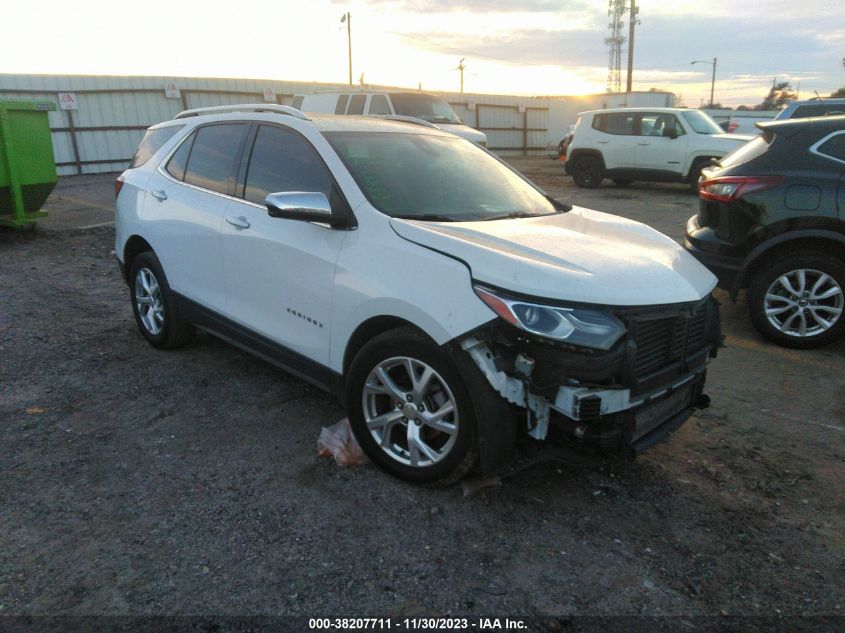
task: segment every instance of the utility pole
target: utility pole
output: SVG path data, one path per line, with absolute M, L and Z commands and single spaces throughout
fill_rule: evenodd
M 348 78 L 349 86 L 353 87 L 352 64 L 352 55 L 351 32 L 351 13 L 347 12 L 342 17 L 340 21 L 341 23 L 345 22 L 347 26 L 348 44 Z
M 639 9 L 636 5 L 636 0 L 631 0 L 630 5 L 628 47 L 626 92 L 631 94 L 632 88 L 633 65 L 634 49 L 635 26 L 639 23 L 638 16 Z
M 460 71 L 460 92 L 462 96 L 464 92 L 464 71 L 466 67 L 464 63 L 465 59 L 466 58 L 462 58 L 459 63 L 456 69 Z
M 712 108 L 714 104 L 714 95 L 715 81 L 717 62 L 717 58 L 715 57 L 713 58 L 712 67 L 711 89 L 710 100 L 710 107 Z
M 717 64 L 717 59 L 715 56 L 712 61 L 706 60 L 696 60 L 691 62 L 692 66 L 698 63 L 712 64 L 712 68 L 711 89 L 709 107 L 712 107 L 714 104 L 714 98 L 715 80 Z

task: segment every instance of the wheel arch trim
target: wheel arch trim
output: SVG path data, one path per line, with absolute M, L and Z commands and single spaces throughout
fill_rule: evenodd
M 765 258 L 771 256 L 773 252 L 791 243 L 803 241 L 815 241 L 819 243 L 824 243 L 845 246 L 845 235 L 834 231 L 822 229 L 801 229 L 782 234 L 768 240 L 756 246 L 742 261 L 737 274 L 730 288 L 730 297 L 735 301 L 741 288 L 746 285 L 751 271 Z M 845 262 L 845 257 L 840 256 Z

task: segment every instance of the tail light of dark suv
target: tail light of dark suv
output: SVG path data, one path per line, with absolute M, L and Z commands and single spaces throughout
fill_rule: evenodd
M 748 194 L 774 188 L 782 184 L 785 179 L 781 176 L 727 176 L 702 180 L 699 184 L 699 194 L 702 199 L 726 203 L 736 200 Z

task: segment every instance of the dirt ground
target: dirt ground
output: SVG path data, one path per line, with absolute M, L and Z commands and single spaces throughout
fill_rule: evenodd
M 581 463 L 548 458 L 466 498 L 460 486 L 438 491 L 406 485 L 368 465 L 343 469 L 315 455 L 318 432 L 345 415 L 337 401 L 299 380 L 208 335 L 178 352 L 156 352 L 136 332 L 125 286 L 113 261 L 113 228 L 110 223 L 113 175 L 64 178 L 46 206 L 53 213 L 32 235 L 0 231 L 0 614 L 418 615 L 426 614 L 615 615 L 845 615 L 845 342 L 816 351 L 788 351 L 763 342 L 749 326 L 743 302 L 735 305 L 720 292 L 727 345 L 710 367 L 708 391 L 713 407 L 696 415 L 670 439 L 633 462 Z M 643 185 L 577 190 L 556 160 L 515 158 L 514 164 L 560 199 L 641 220 L 679 239 L 697 200 L 679 185 Z

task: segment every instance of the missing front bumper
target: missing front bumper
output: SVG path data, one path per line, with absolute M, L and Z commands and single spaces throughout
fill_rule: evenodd
M 689 418 L 695 410 L 709 406 L 709 398 L 703 392 L 707 372 L 701 372 L 676 388 L 651 397 L 633 408 L 604 415 L 597 415 L 576 420 L 563 414 L 553 415 L 551 421 L 563 430 L 566 436 L 576 443 L 606 452 L 632 457 L 665 440 Z

